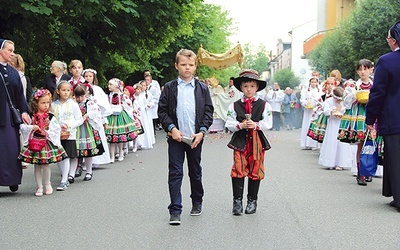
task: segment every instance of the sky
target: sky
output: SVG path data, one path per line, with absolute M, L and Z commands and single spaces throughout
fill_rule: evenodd
M 287 32 L 300 25 L 316 19 L 317 15 L 318 0 L 205 0 L 204 2 L 208 4 L 213 4 L 220 5 L 222 9 L 228 11 L 230 16 L 233 20 L 233 26 L 238 28 L 238 33 L 229 38 L 233 45 L 238 41 L 242 44 L 251 43 L 254 47 L 264 43 L 266 50 L 276 50 L 276 46 L 280 37 L 285 42 L 290 42 L 290 37 Z

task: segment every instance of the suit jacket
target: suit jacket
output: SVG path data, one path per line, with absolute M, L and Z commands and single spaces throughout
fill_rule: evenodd
M 44 89 L 48 89 L 53 96 L 56 89 L 56 76 L 52 74 L 51 75 L 45 78 L 43 86 Z M 60 80 L 64 80 L 69 81 L 71 78 L 71 76 L 69 75 L 63 74 Z
M 374 79 L 373 85 L 370 91 L 369 100 L 366 106 L 366 125 L 372 125 L 377 119 L 379 130 L 379 135 L 383 135 L 400 134 L 400 116 L 398 108 L 400 101 L 400 50 L 391 52 L 384 55 L 379 58 L 375 68 Z

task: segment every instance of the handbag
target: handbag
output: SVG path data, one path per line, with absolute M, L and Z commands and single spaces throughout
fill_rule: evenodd
M 30 134 L 28 141 L 28 149 L 34 152 L 40 152 L 46 144 L 46 136 L 41 135 L 32 131 Z
M 360 176 L 375 176 L 379 159 L 378 154 L 376 142 L 375 140 L 367 140 L 369 131 L 368 130 L 360 155 L 360 166 L 359 168 Z
M 20 111 L 16 108 L 14 106 L 12 101 L 11 100 L 8 89 L 6 85 L 6 82 L 3 76 L 3 74 L 0 74 L 1 77 L 3 81 L 4 87 L 5 88 L 8 99 L 10 106 L 10 112 L 12 116 L 13 125 L 16 126 L 18 126 L 23 123 L 21 116 L 21 115 Z

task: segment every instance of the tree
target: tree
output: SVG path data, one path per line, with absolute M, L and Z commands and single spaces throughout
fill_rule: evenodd
M 174 63 L 176 52 L 183 48 L 191 49 L 196 53 L 201 44 L 208 50 L 217 53 L 222 53 L 230 49 L 231 45 L 227 39 L 227 38 L 232 32 L 230 27 L 232 23 L 232 19 L 228 17 L 228 12 L 222 10 L 220 6 L 207 4 L 196 4 L 196 12 L 198 15 L 193 23 L 193 32 L 182 35 L 176 39 L 176 42 L 172 43 L 160 56 L 151 60 L 150 63 L 154 68 L 161 69 L 162 77 L 167 81 L 177 77 L 177 72 L 174 67 Z M 236 67 L 231 67 L 224 70 L 216 70 L 205 66 L 197 67 L 197 75 L 202 79 L 210 77 L 216 77 L 221 82 L 225 82 L 225 79 L 229 79 L 230 73 Z
M 104 80 L 116 76 L 123 79 L 130 73 L 148 66 L 151 59 L 160 57 L 177 38 L 187 34 L 193 34 L 193 24 L 199 15 L 197 7 L 201 4 L 203 0 L 154 0 L 150 1 L 86 0 L 71 1 L 57 0 L 38 1 L 34 0 L 18 0 L 3 4 L 0 13 L 0 35 L 14 41 L 18 52 L 29 62 L 31 78 L 36 85 L 41 85 L 40 81 L 48 74 L 48 68 L 52 60 L 63 60 L 68 63 L 71 59 L 81 59 L 86 67 L 93 67 L 100 73 L 100 77 Z
M 246 68 L 250 68 L 256 70 L 259 74 L 260 75 L 265 71 L 267 70 L 267 65 L 269 61 L 269 57 L 267 56 L 267 52 L 265 47 L 266 46 L 261 44 L 256 48 L 254 48 L 248 43 L 244 45 L 245 57 L 244 56 L 245 66 Z
M 273 83 L 274 82 L 278 82 L 281 88 L 281 89 L 285 89 L 287 87 L 294 88 L 300 84 L 300 80 L 299 77 L 295 76 L 295 74 L 289 68 L 285 68 L 285 69 L 278 70 L 274 75 Z
M 383 0 L 379 1 L 371 0 L 365 0 L 361 1 L 357 1 L 354 11 L 350 14 L 348 18 L 341 22 L 335 30 L 329 33 L 324 37 L 319 45 L 309 55 L 311 65 L 319 70 L 328 72 L 334 69 L 339 69 L 345 78 L 350 77 L 357 78 L 355 70 L 355 66 L 360 59 L 366 58 L 376 62 L 379 56 L 390 51 L 390 49 L 384 41 L 387 35 L 389 27 L 395 23 L 400 17 L 398 11 L 400 7 L 400 0 Z

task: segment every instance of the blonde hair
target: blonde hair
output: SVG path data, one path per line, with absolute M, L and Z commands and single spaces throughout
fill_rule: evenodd
M 15 56 L 11 57 L 11 61 L 14 67 L 20 71 L 24 73 L 25 69 L 25 64 L 23 59 L 21 55 L 19 54 L 15 54 L 13 55 Z
M 191 50 L 186 49 L 182 49 L 178 51 L 176 55 L 175 63 L 179 64 L 179 60 L 181 56 L 184 56 L 188 58 L 193 58 L 195 62 L 196 65 L 197 63 L 197 55 Z
M 82 62 L 80 60 L 74 59 L 73 61 L 72 59 L 69 65 L 69 68 L 70 70 L 77 65 L 80 65 L 83 69 L 83 65 Z

